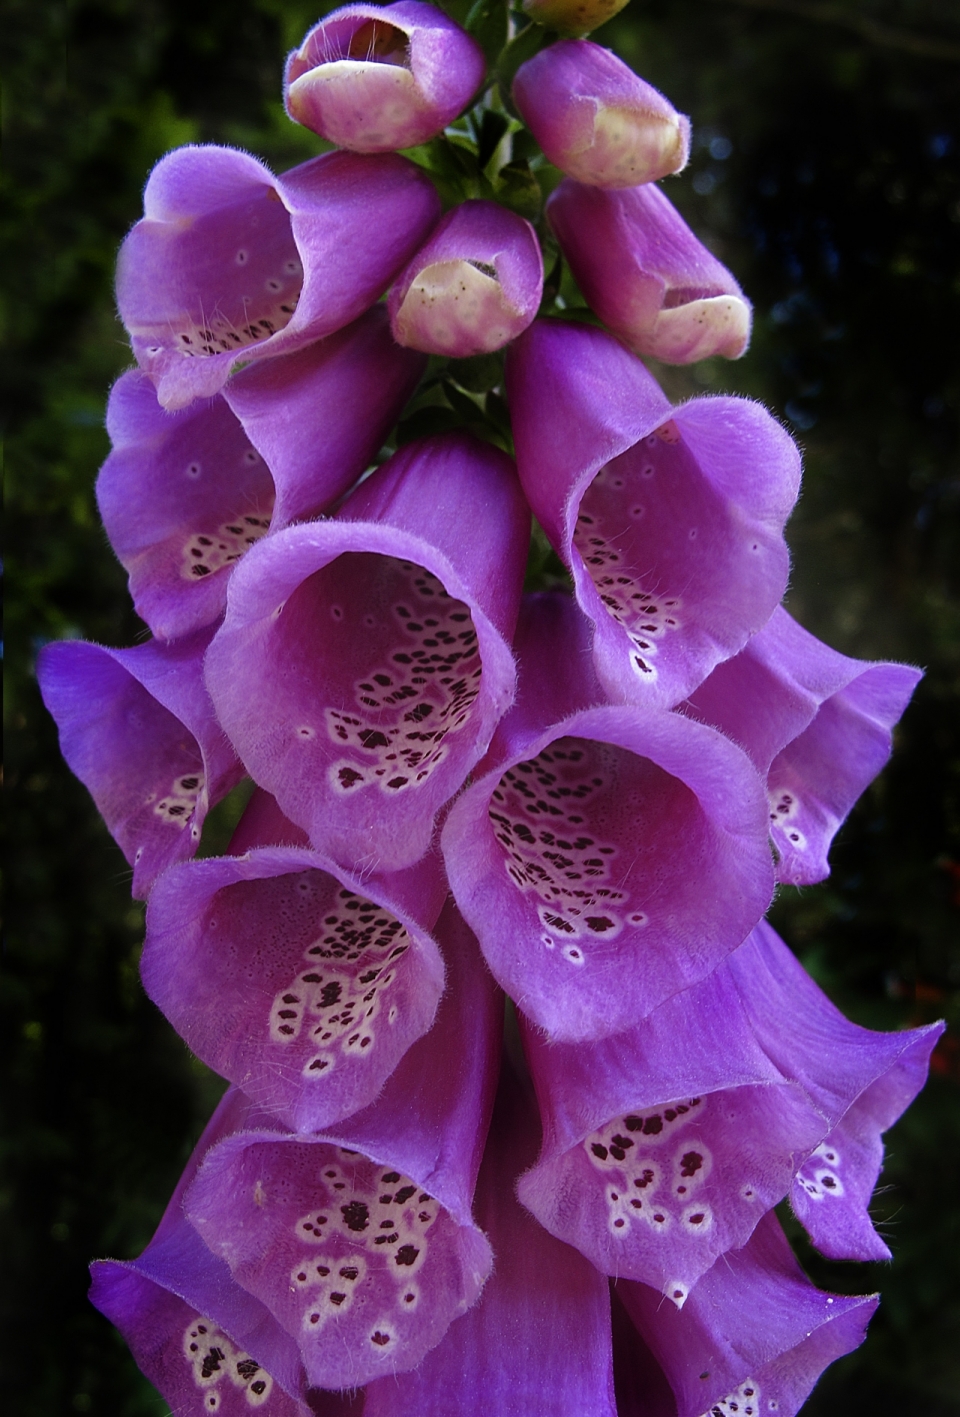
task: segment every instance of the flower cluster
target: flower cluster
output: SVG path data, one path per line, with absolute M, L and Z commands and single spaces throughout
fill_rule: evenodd
M 876 1299 L 823 1294 L 801 1273 L 772 1209 L 785 1198 L 824 1255 L 855 1260 L 888 1256 L 867 1212 L 888 1128 L 920 1088 L 939 1027 L 877 1035 L 842 1018 L 763 919 L 777 883 L 823 880 L 833 834 L 891 751 L 891 731 L 920 675 L 905 665 L 853 661 L 815 640 L 780 607 L 789 571 L 783 529 L 799 491 L 800 457 L 789 435 L 759 404 L 724 396 L 672 406 L 639 355 L 681 363 L 745 350 L 751 308 L 731 274 L 700 244 L 657 183 L 687 161 L 689 121 L 606 49 L 577 36 L 618 6 L 550 0 L 500 54 L 489 5 L 471 11 L 484 44 L 428 3 L 350 4 L 314 27 L 286 64 L 286 111 L 336 148 L 278 177 L 250 155 L 220 147 L 184 147 L 159 162 L 119 259 L 118 302 L 138 364 L 112 390 L 99 507 L 151 640 L 125 650 L 72 641 L 45 648 L 38 673 L 67 761 L 91 792 L 148 903 L 143 986 L 195 1053 L 231 1083 L 143 1256 L 95 1264 L 92 1301 L 115 1322 L 177 1415 L 432 1417 L 479 1413 L 591 1417 L 793 1417 L 826 1364 L 859 1344 Z M 195 860 L 206 814 L 246 777 L 256 784 L 227 855 Z M 523 593 L 533 516 L 568 574 L 567 589 Z M 556 292 L 563 261 L 590 307 L 566 318 Z

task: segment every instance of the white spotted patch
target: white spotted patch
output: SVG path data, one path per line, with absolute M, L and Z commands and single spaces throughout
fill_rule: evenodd
M 310 1079 L 325 1076 L 335 1066 L 337 1053 L 361 1057 L 373 1051 L 376 1035 L 373 1025 L 381 1011 L 383 994 L 394 983 L 400 960 L 410 947 L 410 937 L 399 920 L 374 902 L 346 888 L 339 889 L 324 914 L 322 933 L 303 952 L 310 966 L 275 996 L 269 1019 L 270 1037 L 275 1043 L 289 1044 L 306 1032 L 313 1049 L 304 1065 L 303 1076 Z M 387 1015 L 387 1027 L 394 1025 L 399 1013 L 394 1004 Z M 309 892 L 309 880 L 306 876 L 298 884 Z
M 761 1394 L 759 1386 L 752 1378 L 748 1378 L 734 1391 L 708 1409 L 701 1417 L 756 1417 L 760 1410 L 760 1400 Z M 772 1401 L 768 1404 L 769 1410 L 776 1410 L 777 1404 Z
M 796 792 L 791 788 L 782 788 L 768 791 L 770 828 L 776 844 L 780 833 L 789 850 L 803 851 L 807 844 L 807 838 L 799 829 L 795 821 L 801 810 L 801 802 Z
M 221 525 L 214 533 L 193 533 L 184 546 L 181 558 L 181 578 L 188 580 L 200 580 L 238 561 L 270 528 L 271 517 L 258 512 L 241 515 Z
M 507 770 L 492 795 L 489 815 L 496 837 L 503 848 L 506 873 L 519 889 L 539 897 L 538 916 L 544 931 L 540 940 L 550 950 L 560 943 L 562 956 L 577 967 L 586 963 L 583 942 L 616 939 L 626 924 L 635 930 L 647 924 L 647 913 L 632 906 L 628 892 L 612 883 L 612 870 L 620 848 L 597 834 L 590 820 L 592 800 L 606 783 L 609 746 L 587 740 L 566 738 L 555 741 L 536 758 Z
M 216 1412 L 220 1407 L 224 1382 L 241 1391 L 251 1409 L 261 1408 L 268 1400 L 273 1387 L 273 1379 L 250 1355 L 238 1349 L 215 1324 L 203 1317 L 199 1317 L 188 1325 L 183 1338 L 183 1353 L 192 1369 L 194 1382 L 203 1394 L 203 1412 Z
M 163 820 L 181 830 L 187 826 L 195 811 L 200 796 L 204 789 L 205 781 L 203 773 L 198 771 L 180 775 L 174 782 L 170 790 L 153 804 L 153 812 Z
M 692 1098 L 647 1112 L 629 1113 L 615 1119 L 583 1140 L 583 1149 L 593 1167 L 607 1178 L 604 1193 L 610 1234 L 623 1240 L 630 1233 L 633 1223 L 642 1221 L 655 1233 L 665 1234 L 676 1224 L 690 1234 L 705 1234 L 712 1228 L 713 1216 L 710 1206 L 697 1195 L 712 1170 L 712 1155 L 703 1142 L 679 1135 L 702 1115 L 705 1099 Z
M 396 561 L 401 574 L 398 595 L 392 606 L 394 629 L 400 633 L 400 640 L 385 662 L 354 683 L 355 710 L 329 708 L 326 712 L 327 733 L 333 742 L 349 750 L 350 755 L 334 761 L 327 772 L 330 785 L 341 795 L 349 795 L 364 787 L 376 786 L 387 796 L 421 785 L 439 767 L 450 751 L 449 737 L 465 727 L 480 689 L 481 665 L 476 632 L 467 606 L 448 595 L 439 579 L 414 563 Z
M 844 1196 L 844 1186 L 838 1171 L 841 1165 L 841 1156 L 836 1147 L 826 1142 L 817 1147 L 798 1172 L 796 1180 L 810 1199 L 819 1202 L 830 1196 L 837 1198 Z

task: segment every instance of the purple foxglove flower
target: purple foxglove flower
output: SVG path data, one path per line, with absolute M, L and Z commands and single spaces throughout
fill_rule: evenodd
M 509 647 L 518 608 L 529 534 L 529 515 L 510 458 L 467 434 L 454 433 L 408 445 L 356 489 L 333 519 L 290 528 L 257 544 L 236 570 L 229 585 L 227 617 L 207 656 L 207 680 L 221 720 L 253 778 L 276 797 L 285 815 L 307 831 L 316 849 L 356 870 L 396 871 L 421 858 L 428 846 L 435 816 L 485 752 L 497 722 L 514 697 L 515 669 Z
M 731 273 L 701 244 L 660 189 L 650 184 L 612 192 L 565 179 L 546 203 L 548 219 L 585 299 L 608 327 L 634 351 L 673 364 L 686 364 L 717 355 L 738 359 L 749 343 L 752 314 L 750 305 Z
M 821 643 L 780 608 L 738 656 L 719 665 L 688 701 L 687 709 L 743 746 L 767 781 L 772 839 L 778 855 L 778 878 L 796 884 L 811 884 L 829 875 L 827 855 L 832 838 L 858 797 L 886 763 L 892 750 L 892 731 L 922 675 L 919 669 L 895 663 L 870 663 L 849 658 Z
M 288 56 L 284 85 L 285 106 L 290 117 L 338 146 L 362 153 L 383 153 L 424 143 L 439 135 L 470 102 L 483 80 L 486 66 L 482 50 L 474 39 L 433 5 L 408 0 L 389 5 L 352 4 L 332 12 L 309 31 L 300 48 Z
M 145 899 L 156 876 L 169 865 L 195 854 L 206 814 L 243 777 L 243 769 L 219 725 L 202 679 L 202 660 L 211 635 L 206 630 L 170 645 L 153 642 L 121 650 L 80 641 L 55 642 L 42 649 L 36 671 L 45 705 L 59 726 L 61 751 L 70 768 L 88 788 L 111 833 L 133 869 L 133 896 Z
M 162 876 L 151 895 L 141 971 L 146 991 L 198 1056 L 295 1131 L 317 1131 L 359 1110 L 373 1100 L 408 1048 L 430 1028 L 443 987 L 443 963 L 431 934 L 448 889 L 437 857 L 430 854 L 406 873 L 381 877 L 344 871 L 311 849 L 266 794 L 255 794 L 229 856 L 186 863 Z
M 475 1301 L 493 1263 L 490 1246 L 471 1218 L 471 1204 L 492 1107 L 500 1050 L 502 998 L 485 971 L 476 944 L 450 904 L 438 925 L 451 977 L 433 1030 L 410 1049 L 375 1103 L 330 1131 L 304 1138 L 261 1123 L 220 1142 L 209 1152 L 185 1199 L 185 1213 L 211 1250 L 226 1261 L 236 1281 L 262 1301 L 297 1342 L 311 1383 L 343 1388 L 414 1367 L 442 1338 L 452 1320 Z
M 432 1350 L 414 1371 L 375 1381 L 367 1387 L 364 1417 L 475 1417 L 480 1412 L 502 1417 L 528 1417 L 531 1413 L 582 1417 L 616 1417 L 611 1368 L 610 1302 L 607 1286 L 600 1274 L 572 1249 L 555 1240 L 525 1214 L 513 1197 L 513 1178 L 533 1157 L 538 1129 L 535 1107 L 505 1066 L 491 1130 L 477 1186 L 476 1218 L 494 1246 L 497 1263 L 478 1303 L 451 1326 L 441 1344 Z
M 620 188 L 650 182 L 681 170 L 689 159 L 690 121 L 675 110 L 666 98 L 639 77 L 611 51 L 587 40 L 562 40 L 542 50 L 518 69 L 512 88 L 513 102 L 550 162 L 578 182 L 605 188 Z
M 182 1213 L 183 1197 L 209 1147 L 245 1125 L 251 1107 L 243 1095 L 231 1089 L 224 1097 L 199 1142 L 149 1245 L 138 1259 L 128 1262 L 106 1260 L 93 1263 L 90 1300 L 124 1335 L 143 1373 L 155 1384 L 177 1414 L 219 1413 L 221 1417 L 246 1417 L 260 1409 L 277 1417 L 309 1417 L 309 1412 L 332 1416 L 339 1410 L 334 1401 L 305 1404 L 306 1378 L 295 1342 L 272 1317 L 264 1305 L 234 1281 L 225 1262 L 208 1251 Z
M 237 150 L 213 146 L 187 146 L 169 154 L 156 165 L 144 191 L 145 216 L 127 235 L 118 260 L 117 300 L 139 364 L 157 384 L 160 403 L 171 410 L 217 393 L 237 364 L 298 349 L 349 324 L 377 300 L 421 243 L 439 216 L 439 200 L 429 179 L 410 163 L 394 155 L 366 157 L 343 153 L 325 154 L 276 177 L 261 162 Z
M 717 663 L 732 656 L 767 622 L 785 590 L 789 561 L 782 530 L 799 491 L 800 461 L 795 443 L 760 405 L 735 397 L 698 398 L 674 409 L 643 365 L 610 336 L 589 326 L 539 319 L 512 345 L 507 358 L 507 381 L 520 478 L 534 513 L 572 574 L 578 602 L 595 625 L 594 654 L 600 678 L 612 700 L 669 708 L 686 698 Z
M 721 735 L 678 714 L 616 706 L 580 707 L 601 697 L 589 665 L 588 628 L 567 596 L 545 596 L 527 602 L 516 639 L 522 681 L 517 706 L 501 724 L 481 776 L 455 802 L 441 840 L 449 878 L 461 911 L 476 933 L 495 977 L 525 1012 L 555 1039 L 577 1042 L 621 1032 L 677 992 L 705 977 L 741 942 L 768 906 L 773 886 L 762 785 L 745 755 Z
M 773 1213 L 766 1215 L 748 1244 L 723 1256 L 699 1282 L 681 1309 L 665 1302 L 657 1290 L 621 1279 L 615 1291 L 667 1378 L 673 1391 L 678 1417 L 794 1417 L 825 1367 L 859 1345 L 878 1302 L 877 1296 L 835 1296 L 816 1289 L 803 1274 Z
M 882 1156 L 881 1134 L 919 1092 L 940 1026 L 889 1034 L 873 1033 L 846 1021 L 767 924 L 763 924 L 705 981 L 667 1001 L 647 1019 L 615 1038 L 574 1046 L 547 1041 L 527 1024 L 523 1039 L 544 1119 L 543 1149 L 536 1166 L 519 1181 L 518 1197 L 554 1235 L 574 1245 L 606 1273 L 643 1281 L 673 1298 L 685 1295 L 720 1254 L 745 1244 L 762 1214 L 789 1194 L 803 1223 L 812 1211 L 811 1236 L 836 1258 L 888 1257 L 870 1222 L 867 1208 Z
M 345 330 L 288 355 L 253 363 L 230 380 L 221 394 L 169 414 L 158 404 L 155 386 L 142 371 L 126 372 L 112 389 L 106 423 L 114 446 L 99 475 L 97 496 L 107 536 L 130 577 L 130 589 L 138 612 L 160 639 L 177 638 L 222 616 L 230 571 L 243 554 L 266 533 L 325 510 L 344 494 L 373 458 L 421 375 L 424 359 L 397 346 L 390 334 L 384 307 L 376 306 Z
M 398 343 L 414 349 L 459 358 L 493 351 L 508 343 L 530 324 L 539 309 L 543 283 L 543 265 L 539 242 L 530 223 L 493 202 L 469 201 L 451 210 L 411 261 L 388 296 L 391 327 Z

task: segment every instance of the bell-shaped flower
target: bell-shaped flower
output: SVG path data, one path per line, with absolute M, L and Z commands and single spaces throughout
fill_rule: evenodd
M 624 8 L 628 0 L 522 0 L 522 9 L 533 21 L 549 30 L 555 30 L 562 34 L 582 35 L 597 28 L 612 18 Z
M 138 363 L 157 384 L 160 403 L 170 410 L 217 393 L 237 365 L 293 350 L 343 328 L 376 302 L 429 232 L 440 214 L 439 198 L 425 173 L 393 154 L 372 157 L 330 152 L 277 176 L 251 155 L 218 146 L 187 146 L 166 155 L 155 167 L 144 191 L 144 215 L 127 236 L 118 259 L 117 294 L 120 315 L 131 336 Z
M 224 1097 L 198 1143 L 154 1236 L 141 1256 L 129 1262 L 106 1260 L 93 1263 L 90 1301 L 121 1331 L 142 1371 L 178 1413 L 216 1413 L 223 1417 L 250 1417 L 260 1409 L 275 1417 L 333 1417 L 337 1406 L 325 1407 L 320 1393 L 312 1393 L 309 1407 L 305 1400 L 307 1382 L 296 1344 L 261 1302 L 234 1281 L 225 1262 L 208 1250 L 183 1215 L 183 1197 L 209 1147 L 245 1126 L 252 1108 L 242 1094 L 231 1088 Z
M 36 669 L 44 703 L 58 724 L 61 752 L 74 773 L 87 786 L 107 826 L 133 870 L 133 895 L 145 899 L 157 875 L 168 866 L 196 854 L 206 813 L 243 777 L 243 769 L 218 723 L 202 677 L 203 658 L 211 633 L 204 631 L 169 645 L 154 641 L 124 650 L 81 641 L 60 641 L 45 646 Z
M 543 49 L 518 69 L 512 87 L 513 102 L 550 162 L 578 182 L 605 188 L 623 188 L 653 181 L 682 170 L 689 156 L 690 122 L 677 112 L 665 97 L 639 77 L 611 51 L 587 40 L 562 40 Z
M 145 989 L 192 1049 L 208 1065 L 243 1088 L 247 1096 L 296 1131 L 317 1131 L 359 1110 L 373 1100 L 408 1048 L 431 1027 L 443 985 L 443 963 L 431 933 L 448 890 L 438 860 L 432 853 L 406 872 L 385 877 L 346 871 L 310 849 L 302 832 L 283 819 L 272 799 L 259 791 L 252 799 L 227 856 L 185 863 L 162 876 L 151 895 L 141 970 Z
M 535 1107 L 505 1064 L 490 1133 L 477 1187 L 476 1218 L 493 1245 L 497 1263 L 477 1305 L 451 1325 L 446 1335 L 415 1370 L 373 1382 L 366 1388 L 364 1417 L 474 1417 L 481 1412 L 497 1417 L 561 1417 L 616 1417 L 611 1368 L 610 1301 L 606 1281 L 579 1253 L 554 1239 L 524 1212 L 513 1196 L 513 1179 L 533 1158 L 538 1130 Z
M 827 854 L 833 838 L 853 804 L 890 758 L 893 730 L 922 674 L 920 670 L 903 664 L 859 661 L 836 652 L 803 629 L 780 607 L 767 624 L 735 657 L 719 665 L 689 699 L 685 709 L 715 726 L 744 747 L 767 782 L 771 836 L 778 855 L 778 878 L 797 885 L 815 883 L 829 875 Z
M 253 547 L 231 578 L 226 619 L 207 654 L 206 677 L 222 723 L 254 779 L 275 796 L 286 816 L 307 831 L 316 849 L 358 871 L 402 869 L 426 852 L 436 814 L 484 754 L 497 722 L 513 699 L 516 672 L 509 646 L 518 610 L 529 535 L 529 513 L 509 457 L 462 432 L 407 445 L 354 491 L 333 519 L 288 528 Z
M 470 35 L 435 6 L 413 0 L 387 5 L 351 4 L 330 13 L 308 32 L 301 46 L 288 57 L 283 88 L 288 115 L 337 146 L 361 153 L 382 153 L 423 144 L 440 134 L 470 103 L 483 80 L 486 66 L 482 49 Z
M 652 184 L 612 192 L 565 178 L 547 202 L 547 217 L 587 303 L 613 332 L 636 352 L 673 364 L 686 364 L 714 356 L 740 358 L 749 343 L 752 317 L 751 306 L 731 273 L 695 236 L 664 193 Z
M 176 638 L 213 622 L 223 614 L 230 571 L 249 548 L 271 530 L 326 510 L 344 494 L 372 460 L 417 383 L 425 361 L 413 352 L 400 349 L 390 335 L 385 309 L 379 304 L 344 330 L 288 355 L 252 363 L 229 381 L 220 394 L 169 414 L 159 404 L 153 382 L 141 371 L 126 372 L 112 389 L 106 417 L 113 450 L 101 469 L 96 492 L 105 529 L 117 556 L 127 570 L 136 610 L 159 639 Z
M 594 654 L 601 682 L 613 700 L 670 708 L 688 696 L 717 663 L 732 656 L 767 622 L 784 593 L 790 561 L 782 530 L 798 493 L 801 461 L 795 444 L 771 415 L 753 401 L 727 397 L 698 398 L 674 409 L 643 365 L 610 336 L 594 328 L 555 320 L 537 320 L 512 346 L 507 357 L 507 383 L 520 478 L 532 510 L 572 575 L 578 603 L 595 625 Z
M 681 1308 L 665 1302 L 657 1290 L 626 1280 L 618 1281 L 615 1292 L 670 1383 L 678 1417 L 795 1417 L 825 1367 L 860 1345 L 878 1302 L 877 1296 L 830 1295 L 816 1288 L 804 1275 L 774 1214 L 765 1215 L 748 1244 L 723 1256 L 699 1282 Z
M 539 309 L 543 283 L 543 265 L 539 242 L 530 223 L 492 201 L 472 201 L 460 204 L 446 216 L 407 267 L 389 294 L 388 305 L 394 338 L 402 345 L 426 352 L 459 358 L 491 352 L 508 343 L 530 324 Z
M 311 1384 L 345 1388 L 415 1367 L 441 1339 L 454 1318 L 474 1304 L 493 1263 L 490 1246 L 472 1219 L 471 1205 L 493 1103 L 500 1052 L 503 1004 L 470 935 L 450 904 L 438 924 L 450 980 L 433 1029 L 408 1052 L 373 1104 L 331 1130 L 305 1137 L 262 1122 L 220 1142 L 207 1156 L 185 1199 L 185 1213 L 210 1249 L 226 1261 L 235 1280 L 260 1300 L 297 1342 Z
M 519 1198 L 554 1235 L 576 1246 L 604 1272 L 642 1281 L 679 1302 L 721 1254 L 744 1245 L 762 1215 L 789 1194 L 803 1223 L 812 1211 L 811 1236 L 829 1235 L 835 1257 L 876 1258 L 889 1254 L 871 1226 L 867 1208 L 882 1156 L 881 1134 L 919 1092 L 940 1026 L 886 1034 L 859 1028 L 841 1015 L 765 922 L 706 980 L 664 1003 L 650 1017 L 616 1037 L 576 1046 L 546 1041 L 535 1028 L 524 1025 L 524 1041 L 544 1124 L 543 1152 L 519 1184 Z
M 516 641 L 522 677 L 517 705 L 500 726 L 480 776 L 453 805 L 441 836 L 448 877 L 461 910 L 476 933 L 494 976 L 527 1014 L 554 1039 L 576 1042 L 619 1033 L 679 991 L 707 976 L 748 934 L 768 906 L 773 886 L 762 785 L 745 754 L 721 735 L 678 714 L 605 704 L 591 670 L 588 625 L 567 596 L 534 597 L 526 603 Z

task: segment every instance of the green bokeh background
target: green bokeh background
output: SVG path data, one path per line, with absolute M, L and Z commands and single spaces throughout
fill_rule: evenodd
M 114 1332 L 84 1301 L 90 1257 L 131 1257 L 143 1248 L 222 1084 L 192 1059 L 141 991 L 137 971 L 143 909 L 129 898 L 129 872 L 82 789 L 62 764 L 32 676 L 36 650 L 48 639 L 72 635 L 123 645 L 144 636 L 97 518 L 92 485 L 108 446 L 102 424 L 107 388 L 131 360 L 110 297 L 116 247 L 137 215 L 148 167 L 170 147 L 192 140 L 247 146 L 280 170 L 317 152 L 317 140 L 285 120 L 279 98 L 282 57 L 318 16 L 303 0 L 13 0 L 6 9 L 6 389 L 8 409 L 7 560 L 12 576 L 6 705 L 9 897 L 3 980 L 6 1113 L 3 1192 L 4 1411 L 23 1417 L 92 1413 L 122 1417 L 166 1411 Z M 805 446 L 806 488 L 787 532 L 795 560 L 788 607 L 808 628 L 849 654 L 917 661 L 928 671 L 898 733 L 895 761 L 861 801 L 834 847 L 832 879 L 817 888 L 782 891 L 773 919 L 808 968 L 853 1019 L 887 1029 L 960 1014 L 960 469 L 957 458 L 960 255 L 960 14 L 953 0 L 636 0 L 598 35 L 694 119 L 691 167 L 667 187 L 696 229 L 736 273 L 757 307 L 754 345 L 742 362 L 656 370 L 671 395 L 735 389 L 763 399 Z M 960 1411 L 960 1052 L 954 1031 L 938 1049 L 930 1086 L 892 1134 L 874 1213 L 896 1256 L 893 1266 L 827 1264 L 794 1236 L 813 1279 L 840 1292 L 882 1291 L 883 1303 L 864 1348 L 830 1370 L 804 1411 L 815 1417 Z M 205 849 L 223 845 L 229 808 L 211 826 Z

